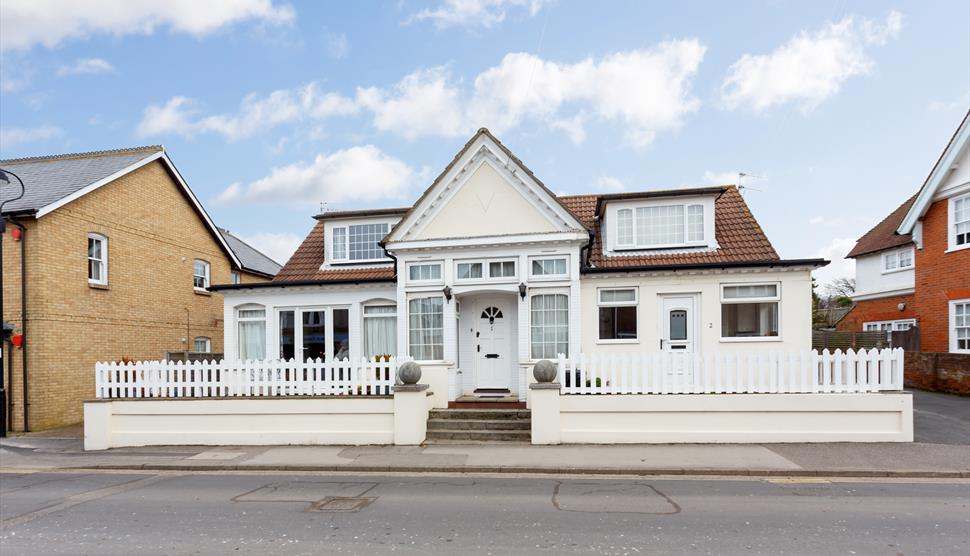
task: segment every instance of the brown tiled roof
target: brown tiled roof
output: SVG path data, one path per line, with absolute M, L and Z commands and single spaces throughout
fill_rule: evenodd
M 598 205 L 603 197 L 610 199 L 608 195 L 582 195 L 562 196 L 557 199 L 588 228 L 595 232 L 589 266 L 601 269 L 614 268 L 618 270 L 648 266 L 701 265 L 724 263 L 764 262 L 781 260 L 758 224 L 735 186 L 726 186 L 718 189 L 722 192 L 715 202 L 715 224 L 718 249 L 706 252 L 619 256 L 605 257 L 602 252 L 602 235 L 599 231 L 600 220 L 595 217 Z M 395 276 L 393 265 L 369 268 L 320 270 L 324 257 L 324 222 L 318 220 L 310 233 L 272 282 L 327 281 L 368 281 L 393 280 Z M 384 213 L 377 211 L 354 211 L 357 216 Z M 635 198 L 637 194 L 627 194 L 623 198 Z M 653 192 L 645 192 L 644 197 L 655 196 Z
M 602 235 L 599 228 L 602 219 L 596 220 L 595 215 L 600 199 L 609 196 L 591 195 L 562 196 L 560 200 L 589 227 L 593 229 L 595 234 L 588 266 L 596 268 L 615 268 L 619 270 L 632 267 L 727 263 L 775 261 L 780 259 L 735 186 L 725 186 L 715 202 L 715 227 L 718 249 L 713 251 L 648 255 L 642 254 L 606 257 L 603 253 Z M 636 194 L 624 194 L 624 198 L 634 198 Z M 648 197 L 652 192 L 644 192 Z
M 913 195 L 869 231 L 857 240 L 856 244 L 846 257 L 851 258 L 909 244 L 913 242 L 911 234 L 900 235 L 895 232 L 918 196 Z
M 324 221 L 317 221 L 310 233 L 284 266 L 274 278 L 272 282 L 288 282 L 318 280 L 323 281 L 373 281 L 386 280 L 390 281 L 394 279 L 394 265 L 384 265 L 379 267 L 365 268 L 322 270 L 320 268 L 324 260 Z

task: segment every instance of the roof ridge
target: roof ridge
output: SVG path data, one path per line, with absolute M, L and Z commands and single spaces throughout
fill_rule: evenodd
M 118 156 L 123 155 L 164 151 L 164 146 L 160 144 L 156 145 L 152 145 L 84 152 L 33 156 L 8 159 L 0 159 L 0 163 L 5 164 L 20 164 L 36 162 L 42 162 L 88 158 L 95 158 L 109 156 Z

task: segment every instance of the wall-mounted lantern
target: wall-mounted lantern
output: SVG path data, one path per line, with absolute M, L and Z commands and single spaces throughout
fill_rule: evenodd
M 523 281 L 521 282 L 518 287 L 519 294 L 521 299 L 525 299 L 527 292 L 527 288 Z

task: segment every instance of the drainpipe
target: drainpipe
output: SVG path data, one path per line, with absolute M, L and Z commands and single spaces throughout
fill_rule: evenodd
M 22 352 L 22 375 L 23 397 L 23 414 L 24 432 L 29 432 L 29 425 L 28 414 L 29 410 L 28 387 L 28 347 L 29 343 L 27 331 L 27 317 L 26 244 L 26 228 L 22 225 L 16 222 L 10 222 L 21 230 L 21 235 L 20 245 L 21 249 L 20 257 L 21 261 L 21 321 L 22 319 L 21 331 L 23 342 L 21 348 Z

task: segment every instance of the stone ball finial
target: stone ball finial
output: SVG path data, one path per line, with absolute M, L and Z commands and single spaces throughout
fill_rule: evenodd
M 402 384 L 410 385 L 417 384 L 422 375 L 422 370 L 419 364 L 413 361 L 407 361 L 398 367 L 398 377 Z
M 557 375 L 557 365 L 551 361 L 547 360 L 539 360 L 534 367 L 533 374 L 536 380 L 541 383 L 550 383 L 554 381 Z

